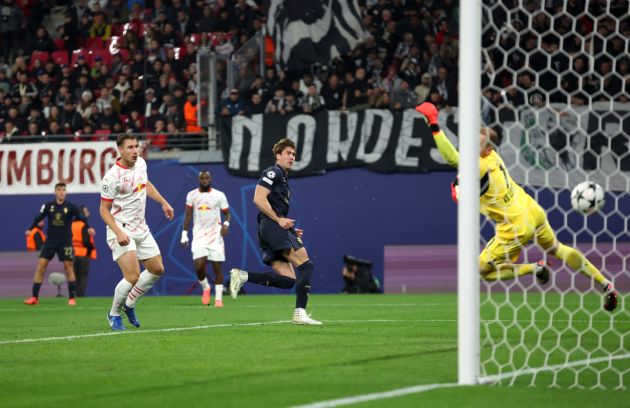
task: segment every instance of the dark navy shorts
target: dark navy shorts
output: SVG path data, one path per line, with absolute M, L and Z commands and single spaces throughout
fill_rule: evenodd
M 57 254 L 59 261 L 63 262 L 66 261 L 72 261 L 74 258 L 74 252 L 72 242 L 65 242 L 48 244 L 50 243 L 46 241 L 40 252 L 40 257 L 50 260 Z
M 263 253 L 263 262 L 269 266 L 274 261 L 278 261 L 289 262 L 284 256 L 283 252 L 290 249 L 298 250 L 303 247 L 302 240 L 298 237 L 296 232 L 293 228 L 286 230 L 279 226 L 277 222 L 263 216 L 259 220 L 259 230 L 258 235 L 259 241 L 259 245 Z

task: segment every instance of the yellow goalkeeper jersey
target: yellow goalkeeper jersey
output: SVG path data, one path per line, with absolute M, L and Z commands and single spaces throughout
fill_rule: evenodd
M 539 206 L 532 197 L 527 194 L 510 176 L 502 159 L 494 149 L 488 156 L 481 158 L 479 164 L 480 176 L 480 212 L 497 223 L 497 234 L 507 238 L 514 238 L 524 235 L 536 225 L 531 225 L 532 213 L 540 213 Z M 444 159 L 454 167 L 458 167 L 459 153 L 441 130 L 434 135 L 437 147 Z

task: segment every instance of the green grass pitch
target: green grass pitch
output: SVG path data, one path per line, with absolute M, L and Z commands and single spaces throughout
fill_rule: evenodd
M 80 298 L 75 308 L 68 307 L 64 298 L 45 298 L 35 307 L 24 306 L 20 299 L 0 299 L 0 401 L 1 407 L 237 407 L 287 407 L 387 391 L 425 384 L 451 384 L 457 381 L 457 345 L 456 296 L 446 295 L 312 295 L 308 310 L 325 324 L 321 328 L 290 325 L 294 296 L 243 296 L 235 301 L 226 297 L 224 309 L 201 306 L 199 297 L 145 297 L 138 303 L 137 313 L 143 327 L 114 335 L 109 329 L 106 316 L 111 300 L 107 298 Z M 551 388 L 544 385 L 529 388 L 527 378 L 512 386 L 452 387 L 359 403 L 352 406 L 379 407 L 487 407 L 492 406 L 527 407 L 629 407 L 628 389 Z M 624 385 L 630 386 L 630 358 L 615 361 L 615 369 L 625 372 Z M 630 333 L 630 321 L 625 313 L 613 323 L 621 333 Z M 518 331 L 489 328 L 516 341 Z M 622 334 L 622 346 L 628 354 L 628 335 Z M 602 314 L 604 331 L 611 319 Z M 549 317 L 540 313 L 535 317 L 548 323 Z M 513 318 L 509 311 L 500 317 Z M 600 300 L 593 295 L 593 305 Z

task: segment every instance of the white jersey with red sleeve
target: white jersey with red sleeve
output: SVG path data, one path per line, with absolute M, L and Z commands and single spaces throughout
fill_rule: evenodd
M 128 235 L 138 237 L 146 235 L 149 231 L 145 218 L 146 200 L 147 196 L 146 189 L 148 181 L 147 170 L 147 165 L 144 159 L 139 156 L 133 168 L 124 167 L 119 160 L 107 173 L 102 180 L 101 195 L 101 200 L 112 202 L 111 213 L 118 225 L 124 228 Z
M 207 192 L 201 192 L 198 188 L 188 193 L 186 199 L 186 206 L 193 209 L 193 240 L 191 245 L 191 249 L 218 246 L 222 249 L 223 245 L 223 240 L 220 233 L 222 225 L 221 216 L 220 212 L 226 212 L 229 208 L 228 202 L 224 193 L 215 189 L 211 189 Z

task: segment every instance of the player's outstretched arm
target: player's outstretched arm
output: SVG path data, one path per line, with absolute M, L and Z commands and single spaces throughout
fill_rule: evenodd
M 431 130 L 438 149 L 443 158 L 451 165 L 454 167 L 458 167 L 459 154 L 458 152 L 448 139 L 444 133 L 439 127 L 438 120 L 438 109 L 431 102 L 424 102 L 416 107 L 416 111 L 424 116 Z
M 275 221 L 284 229 L 288 229 L 294 226 L 294 220 L 286 218 L 279 217 L 272 208 L 267 198 L 271 191 L 268 189 L 257 184 L 255 191 L 254 198 L 254 203 L 259 210 L 264 214 L 271 219 Z
M 174 210 L 171 206 L 166 200 L 159 192 L 155 186 L 149 181 L 147 181 L 147 195 L 152 199 L 161 205 L 164 213 L 167 219 L 172 220 L 174 216 Z

